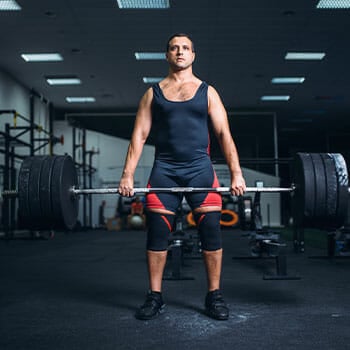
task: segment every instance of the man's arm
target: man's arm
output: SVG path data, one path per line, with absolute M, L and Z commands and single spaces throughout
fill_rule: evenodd
M 231 192 L 235 195 L 243 195 L 246 187 L 239 162 L 239 158 L 237 150 L 231 134 L 227 117 L 227 114 L 219 95 L 213 87 L 209 85 L 208 92 L 208 112 L 211 118 L 213 128 L 228 166 L 231 176 Z
M 152 123 L 151 104 L 153 97 L 153 92 L 152 88 L 149 88 L 141 99 L 139 105 L 136 117 L 133 131 L 126 157 L 123 171 L 118 188 L 121 195 L 126 196 L 133 196 L 134 174 L 145 143 L 150 132 Z

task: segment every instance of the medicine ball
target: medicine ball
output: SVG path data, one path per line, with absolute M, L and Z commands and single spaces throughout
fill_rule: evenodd
M 130 226 L 134 228 L 141 228 L 143 225 L 143 220 L 141 216 L 137 215 L 133 215 L 130 220 Z

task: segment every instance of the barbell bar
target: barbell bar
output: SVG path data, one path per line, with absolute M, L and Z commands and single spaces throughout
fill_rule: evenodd
M 230 193 L 230 187 L 203 188 L 189 187 L 171 187 L 169 188 L 134 188 L 133 191 L 136 194 L 159 193 L 194 193 L 207 192 L 226 193 Z M 105 188 L 85 189 L 81 189 L 72 187 L 71 192 L 73 195 L 96 194 L 118 194 L 119 192 L 118 188 Z M 245 192 L 291 192 L 295 190 L 295 186 L 286 188 L 276 187 L 247 187 Z
M 231 194 L 230 187 L 203 188 L 191 187 L 160 187 L 158 188 L 133 188 L 134 194 L 161 193 L 202 193 L 200 192 L 222 193 Z M 120 194 L 119 189 L 117 188 L 95 188 L 83 189 L 72 187 L 69 191 L 71 195 L 106 194 Z M 297 188 L 292 185 L 292 187 L 246 187 L 245 193 L 260 192 L 265 192 L 269 193 L 278 192 L 276 193 L 285 192 L 292 192 Z M 13 198 L 18 197 L 18 190 L 6 190 L 1 193 L 1 197 L 6 198 Z M 349 190 L 350 193 L 350 187 Z
M 115 194 L 119 193 L 117 188 L 80 189 L 74 161 L 69 155 L 62 156 L 37 156 L 27 157 L 22 163 L 19 173 L 17 191 L 12 190 L 3 192 L 2 197 L 18 197 L 19 217 L 20 227 L 32 229 L 73 229 L 77 221 L 79 205 L 78 200 L 79 195 L 90 194 Z M 293 221 L 298 226 L 333 229 L 343 225 L 347 216 L 349 191 L 347 166 L 342 155 L 338 153 L 296 153 L 293 164 L 293 179 L 291 187 L 247 187 L 246 192 L 287 192 L 291 193 Z M 134 193 L 150 193 L 173 192 L 181 193 L 198 192 L 209 192 L 230 193 L 230 187 L 205 188 L 185 187 L 172 187 L 168 188 L 134 188 Z

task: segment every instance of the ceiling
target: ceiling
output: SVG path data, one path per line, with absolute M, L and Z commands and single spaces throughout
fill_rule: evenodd
M 161 77 L 167 74 L 167 61 L 136 61 L 134 52 L 163 52 L 168 37 L 175 32 L 189 32 L 194 40 L 197 55 L 194 65 L 195 74 L 217 88 L 229 113 L 232 131 L 239 145 L 247 139 L 273 139 L 273 117 L 277 125 L 280 154 L 288 156 L 291 150 L 316 147 L 323 151 L 348 149 L 339 140 L 347 141 L 350 132 L 349 113 L 350 50 L 349 43 L 350 21 L 350 9 L 326 10 L 316 9 L 317 0 L 236 0 L 232 1 L 184 0 L 170 0 L 171 9 L 159 10 L 123 10 L 118 8 L 116 0 L 17 0 L 23 10 L 0 12 L 0 40 L 1 44 L 0 69 L 7 72 L 23 85 L 34 90 L 51 102 L 57 119 L 67 118 L 80 121 L 78 125 L 129 139 L 135 113 L 140 98 L 149 85 L 143 83 L 142 77 L 147 76 Z M 40 63 L 27 63 L 21 57 L 21 53 L 36 53 L 59 52 L 64 58 L 63 62 Z M 283 58 L 288 51 L 325 52 L 327 56 L 321 61 L 288 61 Z M 76 76 L 82 80 L 82 84 L 75 86 L 49 86 L 45 80 L 45 76 Z M 302 84 L 271 84 L 272 77 L 295 77 L 304 76 L 306 81 Z M 65 101 L 66 96 L 91 96 L 96 98 L 96 103 L 70 104 Z M 291 95 L 288 102 L 262 102 L 260 96 L 271 95 Z M 242 146 L 245 156 L 255 156 L 257 147 L 256 142 L 253 147 L 255 151 L 248 151 L 249 146 Z

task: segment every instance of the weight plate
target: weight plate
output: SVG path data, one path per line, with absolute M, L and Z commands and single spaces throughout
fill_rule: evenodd
M 55 222 L 55 228 L 72 230 L 76 223 L 78 215 L 78 201 L 76 196 L 72 195 L 71 188 L 78 185 L 77 175 L 74 163 L 70 156 L 57 156 L 54 163 L 52 171 L 51 190 L 51 200 L 52 210 Z
M 336 227 L 340 227 L 343 226 L 347 216 L 349 195 L 348 188 L 349 184 L 348 183 L 348 172 L 347 168 L 346 163 L 342 155 L 338 153 L 331 154 L 334 161 L 337 179 L 338 199 L 337 203 L 336 220 Z
M 28 189 L 29 209 L 31 220 L 30 226 L 28 228 L 35 230 L 40 230 L 45 228 L 43 217 L 41 209 L 42 206 L 40 200 L 40 182 L 42 167 L 44 156 L 37 156 L 35 157 L 31 157 L 31 168 L 29 176 L 29 181 L 30 185 Z
M 314 216 L 315 200 L 315 177 L 313 161 L 309 153 L 296 153 L 294 161 L 294 173 L 293 182 L 296 188 L 293 194 L 292 201 L 293 218 L 294 222 L 297 227 L 308 226 L 312 225 Z
M 337 179 L 335 165 L 334 161 L 330 154 L 326 153 L 322 153 L 321 156 L 322 157 L 325 171 L 326 183 L 326 212 L 325 216 L 327 217 L 327 222 L 325 222 L 325 227 L 329 225 L 332 226 L 336 219 L 337 203 L 338 194 L 337 183 Z
M 54 228 L 54 219 L 51 202 L 51 184 L 53 165 L 57 157 L 55 156 L 46 156 L 42 161 L 39 192 L 41 207 L 42 218 L 43 226 L 48 229 Z
M 28 190 L 30 186 L 30 182 L 29 181 L 32 162 L 32 156 L 24 159 L 21 165 L 18 177 L 18 183 L 17 187 L 18 191 L 18 224 L 19 228 L 25 228 L 29 226 L 31 222 L 29 203 L 29 195 Z
M 309 153 L 313 163 L 314 173 L 315 185 L 314 183 L 315 189 L 314 212 L 314 217 L 316 223 L 323 220 L 327 215 L 326 206 L 327 190 L 326 177 L 325 170 L 321 154 L 317 153 Z

